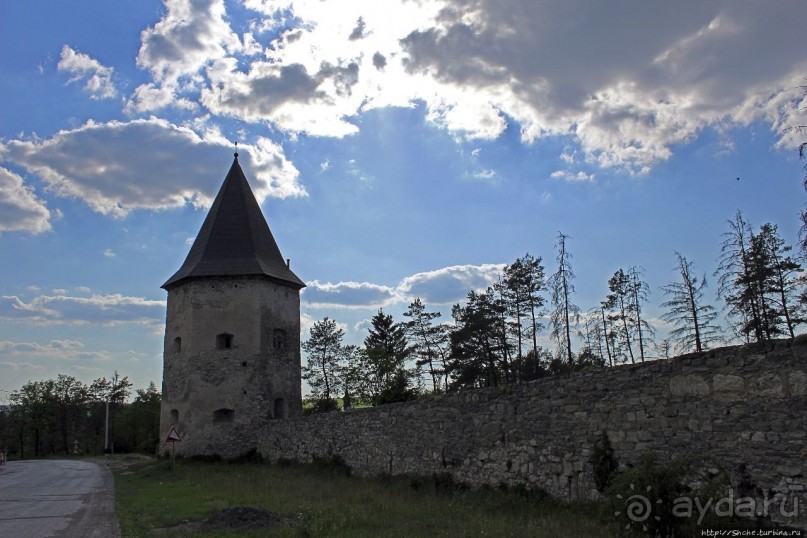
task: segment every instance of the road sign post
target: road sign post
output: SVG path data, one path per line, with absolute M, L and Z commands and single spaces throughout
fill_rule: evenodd
M 181 442 L 181 439 L 179 435 L 174 426 L 172 426 L 170 431 L 166 439 L 166 443 L 171 443 L 172 448 L 171 453 L 171 469 L 173 469 L 175 462 L 175 442 Z

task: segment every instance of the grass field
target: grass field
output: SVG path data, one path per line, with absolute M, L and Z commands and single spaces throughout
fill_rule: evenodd
M 484 490 L 473 491 L 459 490 L 439 480 L 402 477 L 368 480 L 348 476 L 338 465 L 277 465 L 179 462 L 172 468 L 166 460 L 124 459 L 115 462 L 117 512 L 124 537 L 155 536 L 206 536 L 385 537 L 450 536 L 463 537 L 492 536 L 585 538 L 618 535 L 617 523 L 601 515 L 603 509 L 597 505 L 565 505 L 547 498 L 516 491 Z M 214 529 L 190 526 L 186 521 L 200 521 L 223 509 L 239 506 L 261 507 L 275 513 L 287 523 L 252 531 L 234 528 Z

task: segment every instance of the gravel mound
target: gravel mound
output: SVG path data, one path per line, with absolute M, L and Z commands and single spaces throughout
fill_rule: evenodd
M 153 529 L 153 534 L 160 535 L 166 535 L 179 531 L 184 532 L 203 531 L 237 531 L 295 525 L 295 521 L 290 518 L 282 518 L 277 513 L 260 508 L 243 506 L 237 506 L 224 509 L 217 512 L 206 519 L 194 521 L 186 521 L 170 528 Z
M 260 508 L 242 506 L 238 506 L 221 510 L 215 513 L 199 525 L 204 529 L 226 529 L 230 530 L 247 529 L 271 527 L 279 525 L 288 525 L 290 521 L 280 517 L 276 513 Z

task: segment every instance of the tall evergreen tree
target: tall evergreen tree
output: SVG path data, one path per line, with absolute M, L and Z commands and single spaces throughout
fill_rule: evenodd
M 323 320 L 315 322 L 310 331 L 310 338 L 301 344 L 308 357 L 308 364 L 303 369 L 303 377 L 311 386 L 313 396 L 321 400 L 329 400 L 338 395 L 341 388 L 341 369 L 343 356 L 342 343 L 344 332 L 332 319 L 326 316 Z
M 642 268 L 633 266 L 629 269 L 627 274 L 628 278 L 628 292 L 631 303 L 631 309 L 634 316 L 634 326 L 636 331 L 641 363 L 645 361 L 645 352 L 647 340 L 653 337 L 654 330 L 647 320 L 642 317 L 642 306 L 647 300 L 649 293 L 649 286 L 643 278 L 644 271 Z
M 735 333 L 742 336 L 748 341 L 754 340 L 759 342 L 767 339 L 770 331 L 766 331 L 763 319 L 764 308 L 760 303 L 760 288 L 757 276 L 759 272 L 755 269 L 751 253 L 752 232 L 750 226 L 739 210 L 733 220 L 728 221 L 730 230 L 723 234 L 724 239 L 721 246 L 721 252 L 715 274 L 718 278 L 718 298 L 725 300 L 727 315 L 738 322 L 734 327 Z
M 447 390 L 446 364 L 447 356 L 448 333 L 446 325 L 435 324 L 435 320 L 441 316 L 440 312 L 427 312 L 420 298 L 416 298 L 409 306 L 407 310 L 403 315 L 409 319 L 404 326 L 410 340 L 413 344 L 412 350 L 416 357 L 416 366 L 421 367 L 426 366 L 432 383 L 432 391 L 437 392 Z
M 491 296 L 498 319 L 496 327 L 498 332 L 498 337 L 502 345 L 502 353 L 501 358 L 502 362 L 501 373 L 503 378 L 502 382 L 506 384 L 511 383 L 513 374 L 512 366 L 515 362 L 510 352 L 521 344 L 524 326 L 520 324 L 521 319 L 512 318 L 508 317 L 509 306 L 505 284 L 500 277 L 499 281 L 491 286 Z M 515 345 L 513 342 L 515 336 Z
M 449 370 L 454 388 L 478 387 L 499 385 L 502 375 L 500 359 L 503 355 L 503 346 L 500 327 L 500 313 L 493 297 L 493 291 L 490 287 L 486 293 L 469 292 L 466 306 L 455 305 L 452 309 L 452 316 L 454 320 L 454 327 L 450 334 L 451 349 Z
M 406 362 L 412 351 L 408 344 L 404 325 L 394 322 L 393 317 L 380 310 L 371 320 L 371 325 L 368 336 L 364 339 L 365 351 L 373 376 L 378 379 L 381 387 L 380 392 L 374 403 L 384 403 L 403 400 L 412 398 L 410 383 L 413 375 L 406 368 Z
M 615 363 L 615 359 L 616 355 L 614 347 L 612 343 L 614 339 L 614 332 L 608 319 L 605 314 L 606 309 L 608 306 L 606 301 L 601 302 L 599 309 L 602 323 L 602 332 L 605 343 L 609 366 L 613 366 Z
M 759 233 L 754 237 L 752 250 L 757 258 L 765 261 L 759 275 L 763 282 L 763 291 L 771 296 L 767 302 L 772 311 L 771 317 L 774 324 L 776 333 L 786 334 L 792 339 L 795 335 L 794 329 L 797 325 L 805 323 L 796 296 L 800 282 L 797 276 L 802 268 L 801 264 L 788 254 L 793 248 L 785 244 L 784 240 L 779 236 L 777 226 L 766 222 L 760 229 Z
M 799 283 L 796 275 L 802 266 L 787 253 L 791 250 L 778 235 L 777 227 L 769 223 L 762 226 L 757 234 L 753 233 L 749 224 L 738 210 L 734 220 L 729 221 L 730 231 L 725 233 L 718 268 L 715 274 L 719 276 L 718 296 L 726 302 L 728 315 L 739 322 L 735 332 L 747 340 L 764 341 L 784 334 L 793 336 L 795 327 L 803 321 L 795 299 L 796 289 Z
M 608 343 L 605 336 L 606 334 L 601 318 L 601 312 L 599 308 L 595 308 L 588 311 L 585 317 L 583 336 L 587 347 L 594 354 L 604 359 L 608 358 L 608 364 L 612 365 Z
M 372 402 L 376 400 L 381 389 L 379 380 L 373 376 L 373 371 L 364 348 L 354 345 L 344 345 L 340 350 L 341 357 L 340 361 L 341 365 L 339 371 L 344 400 L 343 404 L 345 408 L 352 407 L 352 402 L 354 398 Z
M 528 253 L 505 268 L 503 286 L 506 310 L 508 315 L 512 320 L 517 339 L 517 360 L 525 357 L 523 337 L 527 337 L 532 348 L 532 352 L 534 356 L 538 355 L 537 335 L 541 328 L 539 320 L 544 302 L 542 293 L 546 286 L 544 272 L 540 257 L 535 258 Z M 516 374 L 521 381 L 521 373 L 516 369 Z
M 660 317 L 664 320 L 673 323 L 676 327 L 669 333 L 679 352 L 695 351 L 699 352 L 708 349 L 709 345 L 720 340 L 720 329 L 714 322 L 718 315 L 714 307 L 704 303 L 704 289 L 708 286 L 705 275 L 698 277 L 694 271 L 694 264 L 676 251 L 677 265 L 676 269 L 680 275 L 680 281 L 663 286 L 662 289 L 669 299 L 660 305 L 668 310 Z
M 571 255 L 568 250 L 566 243 L 569 236 L 559 232 L 556 245 L 558 270 L 549 278 L 549 287 L 551 291 L 551 301 L 554 308 L 550 316 L 552 327 L 552 336 L 558 343 L 559 350 L 563 350 L 561 355 L 565 355 L 569 365 L 573 365 L 574 361 L 571 345 L 571 328 L 572 324 L 576 325 L 579 320 L 579 307 L 573 303 L 571 297 L 574 292 L 573 280 L 575 276 L 570 263 Z
M 633 305 L 630 294 L 631 282 L 630 278 L 626 272 L 620 268 L 609 278 L 608 287 L 610 292 L 607 296 L 605 304 L 610 313 L 609 318 L 615 324 L 614 330 L 619 337 L 627 352 L 632 364 L 635 364 L 635 357 L 633 352 L 634 318 L 632 313 Z

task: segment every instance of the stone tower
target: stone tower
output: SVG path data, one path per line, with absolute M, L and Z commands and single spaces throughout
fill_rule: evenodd
M 183 265 L 162 287 L 168 291 L 160 428 L 162 449 L 166 449 L 165 437 L 174 425 L 182 440 L 174 445 L 176 453 L 182 455 L 219 455 L 225 458 L 238 457 L 256 448 L 258 431 L 268 421 L 301 414 L 300 313 L 299 291 L 306 285 L 290 270 L 288 261 L 284 260 L 243 172 L 236 152 L 235 159 Z

